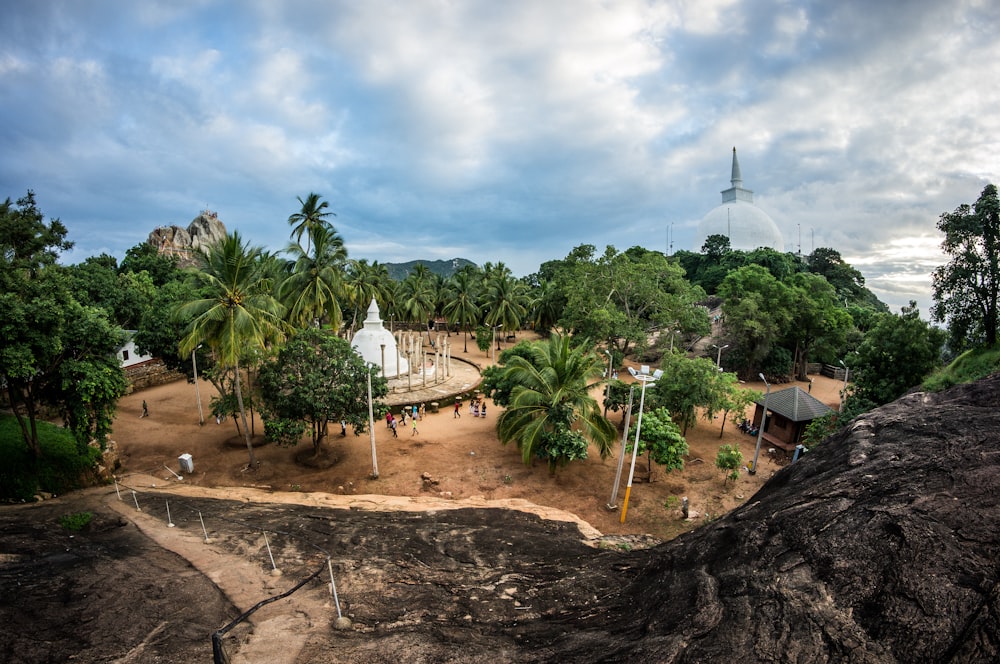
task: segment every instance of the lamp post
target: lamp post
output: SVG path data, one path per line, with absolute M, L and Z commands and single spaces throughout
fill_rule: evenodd
M 386 375 L 385 370 L 385 348 L 386 344 L 381 342 L 380 346 L 381 352 L 381 375 L 384 379 Z
M 634 383 L 630 387 L 628 404 L 626 410 L 624 430 L 622 436 L 621 449 L 614 481 L 610 500 L 606 507 L 610 510 L 617 509 L 617 494 L 619 489 L 621 473 L 626 452 L 625 446 L 627 439 L 631 413 L 632 403 L 632 399 L 634 392 Z
M 202 347 L 200 343 L 192 352 L 192 359 L 194 380 L 199 416 L 199 424 L 203 426 L 204 424 L 204 420 L 202 404 L 200 397 L 200 391 L 198 382 L 198 378 L 196 360 L 196 351 Z
M 838 361 L 844 368 L 845 371 L 844 376 L 844 380 L 843 387 L 841 391 L 841 396 L 840 403 L 839 412 L 843 412 L 844 407 L 846 399 L 846 393 L 849 373 L 849 369 L 842 359 Z
M 366 363 L 367 389 L 369 424 L 370 438 L 372 457 L 373 468 L 372 479 L 378 479 L 379 477 L 377 462 L 374 428 L 373 403 L 372 398 L 371 371 Z
M 640 372 L 636 372 L 633 368 L 629 367 L 629 371 L 634 378 L 642 383 L 639 413 L 637 421 L 637 429 L 633 446 L 633 452 L 622 512 L 620 519 L 620 523 L 625 523 L 635 467 L 642 420 L 644 401 L 644 396 L 647 385 L 655 385 L 655 381 L 663 375 L 663 371 L 658 369 L 650 376 L 648 365 L 643 365 Z
M 767 407 L 770 389 L 770 385 L 765 378 L 763 372 L 758 375 L 764 382 L 766 386 L 766 391 L 761 421 L 759 425 L 757 438 L 753 460 L 751 466 L 748 470 L 748 474 L 755 475 L 757 470 L 758 457 L 767 416 Z
M 674 343 L 675 335 L 679 333 L 681 331 L 677 330 L 671 330 L 670 337 L 670 353 L 672 354 L 674 350 Z
M 718 349 L 717 356 L 717 369 L 721 369 L 721 354 L 723 350 L 730 346 L 727 344 L 720 347 L 715 344 L 711 346 Z

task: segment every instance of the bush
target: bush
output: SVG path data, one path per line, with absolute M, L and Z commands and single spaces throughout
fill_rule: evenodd
M 29 453 L 16 418 L 11 415 L 0 415 L 0 459 L 4 460 L 0 467 L 0 499 L 12 501 L 30 501 L 39 490 L 59 494 L 83 486 L 87 472 L 95 466 L 100 457 L 100 450 L 89 446 L 82 454 L 71 431 L 45 422 L 37 422 L 42 457 L 35 462 Z
M 59 523 L 64 529 L 72 531 L 79 531 L 85 528 L 91 521 L 94 515 L 90 512 L 80 512 L 78 513 L 70 514 L 60 517 Z
M 720 447 L 715 462 L 716 467 L 726 473 L 725 480 L 725 484 L 730 480 L 736 481 L 739 477 L 739 469 L 743 461 L 743 457 L 737 445 L 731 445 L 727 444 Z

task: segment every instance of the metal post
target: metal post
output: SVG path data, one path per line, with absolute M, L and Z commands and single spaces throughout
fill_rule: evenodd
M 373 473 L 372 475 L 373 479 L 378 479 L 379 475 L 377 463 L 376 449 L 374 429 L 373 404 L 372 400 L 371 371 L 366 363 L 367 387 L 369 425 L 370 439 L 372 455 Z
M 769 397 L 770 386 L 762 372 L 758 376 L 765 382 L 766 388 L 765 400 L 764 401 L 761 421 L 759 425 L 757 438 L 753 460 L 751 466 L 748 470 L 748 474 L 755 475 L 757 471 L 757 465 L 760 447 L 767 417 L 767 405 Z
M 657 370 L 652 377 L 648 373 L 648 367 L 643 367 L 644 371 L 640 373 L 633 372 L 633 376 L 642 383 L 639 414 L 637 420 L 637 429 L 633 446 L 633 453 L 620 522 L 625 523 L 635 467 L 640 435 L 644 402 L 644 396 L 646 387 L 662 375 L 662 370 Z
M 386 375 L 385 370 L 385 343 L 380 344 L 381 354 L 381 375 L 384 379 Z
M 621 449 L 611 496 L 607 508 L 612 510 L 617 508 L 617 495 L 619 490 L 621 473 L 626 452 L 626 445 L 630 420 L 634 390 L 634 383 L 630 388 L 628 402 L 625 419 L 624 429 L 621 442 Z

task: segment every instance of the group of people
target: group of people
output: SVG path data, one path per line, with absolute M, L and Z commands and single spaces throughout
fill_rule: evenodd
M 470 400 L 469 413 L 474 417 L 486 417 L 486 403 L 484 397 L 480 397 Z M 457 417 L 461 417 L 459 410 L 460 400 L 456 400 L 455 412 Z
M 394 438 L 398 438 L 398 431 L 399 421 L 402 420 L 402 425 L 405 429 L 408 418 L 411 423 L 411 436 L 420 433 L 417 429 L 417 420 L 425 417 L 426 411 L 425 404 L 419 406 L 405 407 L 402 409 L 398 418 L 390 410 L 386 414 L 386 427 L 391 430 Z

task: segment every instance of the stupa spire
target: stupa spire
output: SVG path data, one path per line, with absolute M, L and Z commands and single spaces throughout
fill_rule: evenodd
M 741 171 L 737 157 L 736 148 L 733 146 L 733 152 L 731 178 L 731 187 L 721 192 L 722 196 L 722 202 L 725 203 L 738 200 L 753 203 L 753 192 L 743 187 L 743 183 Z
M 732 168 L 731 175 L 731 186 L 735 188 L 742 188 L 742 177 L 735 146 L 733 148 Z

